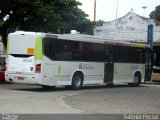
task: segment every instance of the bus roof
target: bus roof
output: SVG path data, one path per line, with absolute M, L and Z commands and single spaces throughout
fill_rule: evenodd
M 92 42 L 98 43 L 109 44 L 119 46 L 124 46 L 135 47 L 146 48 L 144 47 L 150 48 L 150 45 L 144 44 L 134 43 L 126 42 L 122 42 L 112 39 L 107 39 L 103 37 L 94 36 L 90 35 L 78 34 L 52 34 L 48 33 L 34 32 L 16 31 L 18 32 L 10 33 L 12 35 L 17 35 L 21 34 L 21 35 L 23 34 L 28 35 L 32 35 L 45 37 L 54 38 L 60 39 L 71 40 L 77 41 Z

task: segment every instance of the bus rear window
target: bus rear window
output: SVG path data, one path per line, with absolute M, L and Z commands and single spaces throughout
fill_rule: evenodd
M 20 54 L 10 54 L 11 56 L 16 57 L 20 57 L 25 58 L 33 56 L 33 55 Z

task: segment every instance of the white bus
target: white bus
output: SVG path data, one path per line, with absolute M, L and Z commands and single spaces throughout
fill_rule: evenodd
M 45 88 L 51 88 L 59 85 L 70 87 L 74 89 L 80 89 L 83 85 L 92 84 L 100 84 L 98 85 L 107 84 L 132 84 L 136 86 L 144 82 L 145 78 L 145 72 L 147 72 L 146 68 L 148 68 L 146 62 L 146 54 L 150 47 L 144 44 L 140 44 L 121 42 L 113 41 L 103 38 L 93 36 L 77 34 L 49 34 L 45 33 L 23 32 L 9 33 L 8 40 L 6 58 L 7 68 L 5 74 L 5 79 L 9 82 L 31 84 L 38 84 Z

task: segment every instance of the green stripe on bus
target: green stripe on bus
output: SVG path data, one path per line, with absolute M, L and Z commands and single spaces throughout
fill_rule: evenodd
M 35 52 L 35 60 L 42 60 L 43 59 L 42 48 L 42 37 L 36 37 L 36 41 Z
M 6 55 L 6 59 L 8 59 L 8 54 L 9 50 L 8 52 L 9 46 L 9 39 L 7 37 L 7 42 Z
M 61 74 L 61 65 L 58 65 L 58 74 Z

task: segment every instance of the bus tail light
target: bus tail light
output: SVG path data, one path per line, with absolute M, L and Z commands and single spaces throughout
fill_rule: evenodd
M 4 67 L 4 71 L 8 70 L 7 69 L 7 63 L 5 63 Z
M 37 73 L 41 73 L 41 64 L 37 64 L 36 67 L 35 72 Z

